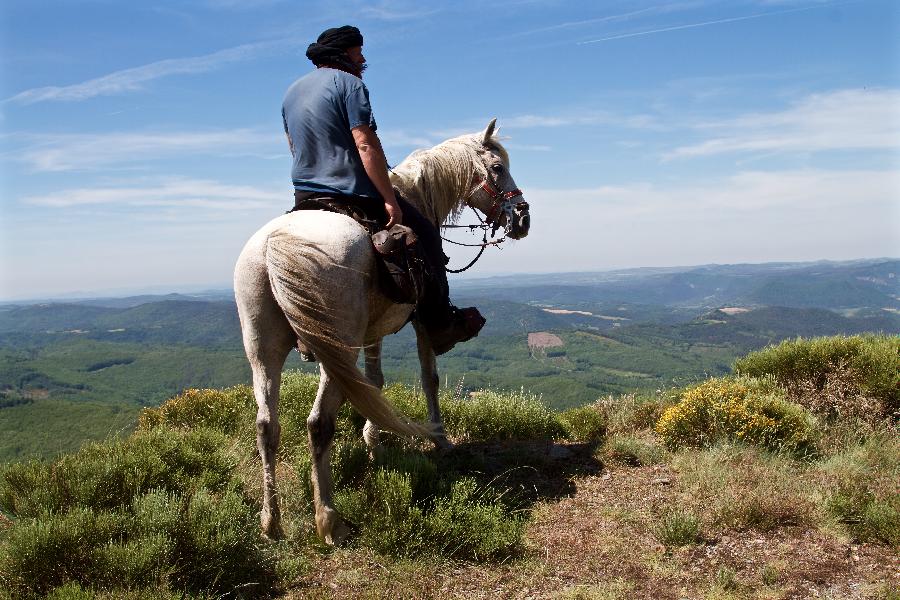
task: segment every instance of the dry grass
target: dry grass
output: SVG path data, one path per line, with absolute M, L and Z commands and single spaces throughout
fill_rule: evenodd
M 287 598 L 344 598 L 585 599 L 608 600 L 630 599 L 678 600 L 685 598 L 809 599 L 815 597 L 841 599 L 888 598 L 885 591 L 900 586 L 900 561 L 893 550 L 878 544 L 855 544 L 809 527 L 792 526 L 763 531 L 736 532 L 728 530 L 699 544 L 669 551 L 653 537 L 653 528 L 660 516 L 679 501 L 678 474 L 665 464 L 649 467 L 616 466 L 597 475 L 578 477 L 573 481 L 576 490 L 571 496 L 547 502 L 538 507 L 526 533 L 527 554 L 521 559 L 491 566 L 437 559 L 430 562 L 390 560 L 361 548 L 343 549 L 315 556 L 311 567 L 297 582 Z

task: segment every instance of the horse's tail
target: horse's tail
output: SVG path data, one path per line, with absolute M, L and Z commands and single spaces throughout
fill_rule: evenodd
M 432 426 L 410 420 L 397 412 L 378 388 L 369 381 L 356 365 L 358 350 L 341 338 L 339 323 L 350 317 L 347 306 L 330 306 L 323 293 L 325 281 L 313 281 L 309 273 L 320 273 L 327 277 L 342 268 L 351 269 L 336 265 L 326 254 L 313 245 L 298 243 L 297 238 L 285 231 L 275 231 L 267 239 L 266 262 L 270 284 L 275 298 L 301 342 L 313 353 L 328 375 L 360 414 L 381 428 L 403 435 L 429 437 L 435 432 Z M 354 276 L 363 277 L 363 273 L 355 272 Z

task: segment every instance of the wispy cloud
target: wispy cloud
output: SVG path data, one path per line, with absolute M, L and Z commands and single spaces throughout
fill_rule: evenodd
M 591 44 L 634 37 L 688 29 L 742 21 L 787 14 L 796 12 L 812 10 L 823 7 L 828 5 L 823 3 L 814 5 L 776 11 L 712 20 L 672 26 L 628 33 L 620 34 L 579 42 L 580 45 Z
M 254 156 L 262 158 L 288 157 L 287 145 L 282 134 L 249 128 L 230 130 L 157 132 L 119 132 L 104 134 L 20 134 L 10 137 L 23 139 L 24 144 L 13 152 L 7 153 L 7 158 L 21 162 L 32 172 L 57 172 L 143 165 L 150 161 L 187 155 L 238 156 Z
M 375 5 L 367 4 L 359 9 L 359 14 L 372 19 L 388 21 L 400 21 L 418 19 L 440 12 L 440 9 L 424 8 L 418 4 L 406 2 L 388 1 L 382 1 Z
M 895 150 L 900 139 L 900 89 L 850 89 L 808 96 L 785 110 L 766 113 L 751 113 L 728 120 L 697 124 L 699 130 L 716 132 L 712 138 L 699 143 L 679 147 L 667 155 L 666 159 L 702 156 L 738 152 L 813 152 L 831 150 Z
M 499 37 L 498 39 L 505 39 L 562 30 L 630 19 L 639 16 L 647 16 L 648 13 L 655 13 L 667 7 L 648 7 L 625 13 L 567 22 L 547 26 L 514 33 L 504 36 Z
M 112 95 L 139 90 L 148 82 L 171 75 L 200 73 L 215 70 L 227 64 L 248 60 L 290 43 L 285 40 L 278 40 L 242 45 L 195 57 L 168 59 L 118 71 L 79 83 L 65 86 L 50 86 L 28 89 L 8 98 L 6 102 L 22 104 L 31 104 L 48 101 L 79 101 L 105 95 Z
M 149 208 L 201 209 L 235 211 L 261 210 L 288 204 L 284 190 L 267 190 L 250 186 L 240 186 L 224 184 L 216 181 L 196 179 L 167 179 L 154 183 L 147 183 L 143 185 L 82 188 L 69 189 L 43 195 L 26 196 L 20 200 L 27 205 L 60 208 L 69 208 L 104 205 L 112 205 L 116 207 Z
M 626 115 L 603 111 L 588 111 L 576 115 L 565 113 L 552 115 L 526 114 L 503 119 L 502 126 L 513 129 L 540 128 L 548 128 L 572 126 L 601 125 L 641 129 L 657 129 L 662 127 L 655 116 L 647 114 L 638 114 Z

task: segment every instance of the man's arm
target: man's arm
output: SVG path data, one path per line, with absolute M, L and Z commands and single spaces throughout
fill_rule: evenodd
M 397 202 L 393 188 L 390 181 L 387 169 L 387 161 L 376 133 L 367 125 L 360 125 L 352 129 L 352 134 L 366 173 L 383 199 L 388 218 L 387 228 L 402 222 L 402 212 Z
M 289 131 L 287 123 L 286 116 L 284 108 L 282 108 L 282 114 L 284 130 L 289 146 L 292 157 L 295 156 L 295 152 L 294 147 Z

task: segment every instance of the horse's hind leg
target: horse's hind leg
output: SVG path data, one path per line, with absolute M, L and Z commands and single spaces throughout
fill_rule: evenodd
M 241 297 L 237 297 L 245 350 L 251 367 L 254 393 L 258 408 L 256 421 L 257 435 L 257 447 L 263 464 L 263 502 L 261 514 L 261 523 L 263 534 L 273 539 L 281 538 L 283 534 L 276 482 L 276 455 L 280 440 L 280 426 L 278 418 L 279 391 L 283 364 L 294 344 L 295 335 L 274 299 L 270 297 L 254 298 L 245 303 Z
M 339 545 L 346 539 L 350 531 L 334 508 L 332 495 L 333 483 L 330 462 L 330 452 L 335 433 L 337 412 L 344 399 L 337 386 L 330 379 L 324 369 L 320 369 L 320 381 L 317 396 L 307 422 L 311 452 L 313 495 L 317 533 L 328 545 Z
M 365 347 L 364 351 L 365 361 L 365 373 L 367 378 L 380 389 L 384 387 L 384 378 L 381 363 L 381 357 L 382 341 L 380 340 L 374 344 Z M 371 452 L 375 453 L 380 446 L 380 430 L 375 424 L 367 419 L 363 432 L 363 437 Z

